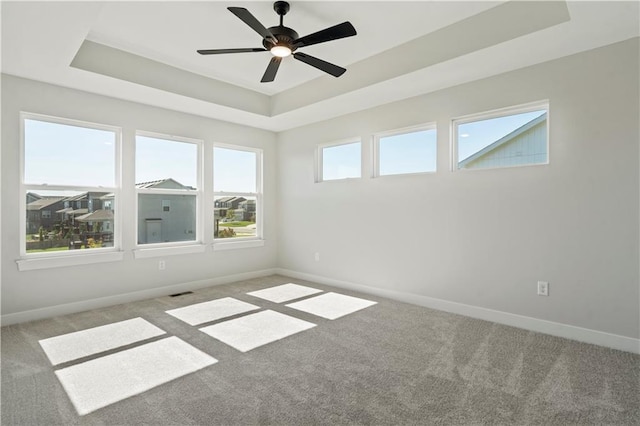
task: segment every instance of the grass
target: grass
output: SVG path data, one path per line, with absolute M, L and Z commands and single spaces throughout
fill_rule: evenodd
M 27 253 L 46 252 L 63 251 L 67 251 L 70 249 L 67 247 L 52 247 L 54 248 L 40 249 L 35 249 L 27 250 Z
M 250 225 L 254 224 L 254 222 L 246 221 L 236 221 L 234 222 L 226 222 L 220 223 L 219 227 L 220 226 L 231 227 L 246 227 Z

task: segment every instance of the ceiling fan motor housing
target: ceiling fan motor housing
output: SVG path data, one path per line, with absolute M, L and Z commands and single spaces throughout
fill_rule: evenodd
M 267 39 L 263 39 L 263 46 L 268 50 L 277 45 L 288 47 L 292 52 L 296 49 L 293 45 L 293 41 L 299 38 L 298 33 L 292 29 L 281 25 L 268 28 L 268 29 L 279 42 L 275 44 L 271 41 Z

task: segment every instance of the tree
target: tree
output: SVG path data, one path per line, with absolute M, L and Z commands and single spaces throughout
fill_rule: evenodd
M 226 218 L 229 219 L 233 220 L 235 217 L 235 210 L 233 209 L 228 209 L 226 214 Z

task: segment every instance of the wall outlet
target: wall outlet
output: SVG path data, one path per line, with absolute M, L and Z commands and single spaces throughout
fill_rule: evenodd
M 549 283 L 547 282 L 542 281 L 538 281 L 537 286 L 537 294 L 540 296 L 549 296 Z
M 317 252 L 316 252 L 314 257 L 316 262 L 319 262 L 320 260 L 320 254 Z
M 166 265 L 164 260 L 160 260 L 158 264 L 158 269 L 161 270 L 165 270 L 166 266 Z

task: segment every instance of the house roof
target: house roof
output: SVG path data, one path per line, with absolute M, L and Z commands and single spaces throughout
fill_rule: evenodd
M 100 192 L 92 191 L 90 192 L 84 192 L 80 194 L 73 196 L 66 197 L 65 201 L 76 201 L 83 200 L 88 198 L 90 194 L 94 196 L 93 198 L 102 198 L 100 197 L 94 197 L 96 196 L 94 195 L 100 194 L 100 196 L 102 196 L 108 193 L 104 192 Z
M 525 132 L 546 120 L 547 114 L 546 112 L 518 128 L 496 141 L 459 162 L 459 167 L 463 168 L 468 164 L 488 154 L 498 148 L 510 142 Z
M 113 210 L 108 210 L 100 209 L 102 210 L 97 210 L 91 213 L 84 214 L 75 218 L 77 221 L 86 222 L 94 222 L 113 221 L 114 219 Z
M 26 210 L 31 211 L 40 210 L 52 205 L 65 199 L 62 197 L 57 197 L 55 198 L 43 198 L 32 202 L 26 205 Z
M 76 209 L 69 212 L 67 213 L 75 216 L 77 215 L 80 215 L 88 213 L 88 209 L 86 208 L 79 208 L 81 209 Z
M 169 184 L 173 184 L 181 188 L 177 189 L 184 189 L 195 190 L 196 188 L 189 186 L 184 185 L 172 178 L 163 179 L 145 182 L 139 183 L 136 184 L 136 188 L 141 189 L 158 187 L 162 185 Z

